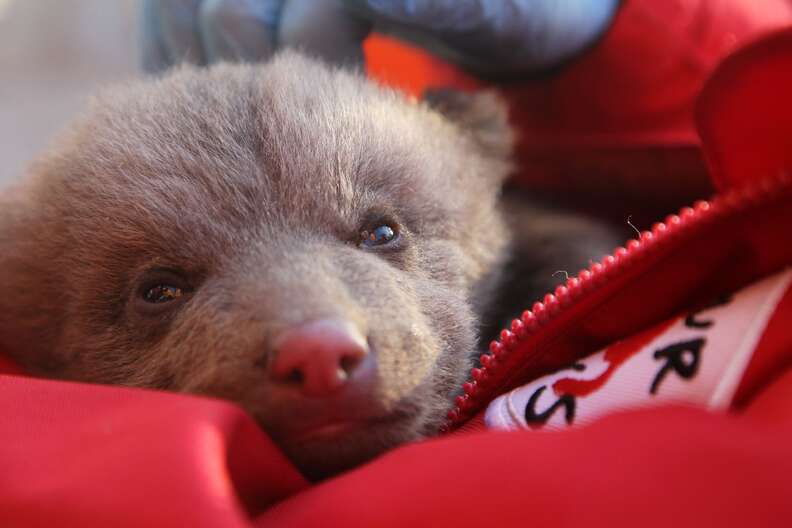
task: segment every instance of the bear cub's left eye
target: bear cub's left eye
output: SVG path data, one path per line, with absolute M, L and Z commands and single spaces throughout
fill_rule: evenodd
M 160 284 L 150 288 L 144 293 L 143 297 L 146 302 L 157 304 L 174 300 L 180 298 L 183 294 L 183 290 L 180 288 L 175 286 L 164 284 Z
M 172 270 L 155 268 L 147 271 L 139 279 L 139 284 L 135 298 L 135 306 L 141 313 L 149 315 L 158 315 L 181 304 L 189 298 L 193 290 L 190 284 L 181 272 Z
M 368 230 L 361 230 L 360 235 L 359 246 L 364 247 L 374 247 L 385 246 L 392 243 L 397 240 L 399 235 L 397 227 L 391 224 L 383 224 Z

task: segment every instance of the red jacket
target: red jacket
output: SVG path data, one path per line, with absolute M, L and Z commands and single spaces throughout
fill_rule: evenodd
M 520 181 L 535 191 L 580 208 L 587 207 L 599 215 L 604 211 L 620 223 L 630 214 L 636 224 L 649 222 L 712 192 L 693 117 L 694 102 L 705 80 L 723 57 L 760 34 L 792 24 L 792 1 L 780 0 L 623 0 L 611 28 L 597 45 L 557 72 L 497 87 L 510 103 L 513 121 L 519 132 Z M 381 36 L 366 43 L 368 69 L 371 76 L 419 95 L 428 87 L 449 85 L 465 89 L 481 88 L 483 83 L 413 47 Z
M 792 105 L 788 102 L 792 87 L 792 30 L 769 36 L 727 59 L 708 83 L 698 107 L 699 126 L 718 193 L 714 199 L 681 211 L 567 282 L 527 312 L 490 349 L 449 416 L 449 433 L 433 440 L 399 448 L 366 465 L 317 486 L 310 486 L 244 412 L 224 402 L 168 393 L 32 379 L 12 373 L 0 377 L 0 526 L 525 526 L 788 526 L 792 518 L 792 370 L 792 296 L 784 269 L 792 264 Z M 518 431 L 484 430 L 483 412 L 497 413 L 497 397 L 514 389 Z M 548 408 L 522 402 L 520 394 L 532 395 L 541 385 L 552 400 L 568 397 L 545 419 L 534 420 Z M 655 369 L 631 393 L 630 380 L 645 349 Z M 697 385 L 711 365 L 720 365 L 722 376 L 711 377 L 719 390 Z M 602 390 L 621 387 L 605 404 L 589 405 Z M 671 386 L 683 391 L 661 405 L 651 404 Z M 566 420 L 569 398 L 576 398 L 576 418 Z M 564 431 L 535 431 L 554 419 Z M 553 374 L 583 359 L 584 365 Z M 673 348 L 680 338 L 689 349 Z M 733 318 L 737 306 L 747 315 Z M 709 340 L 696 351 L 696 339 Z M 672 331 L 690 332 L 670 339 Z

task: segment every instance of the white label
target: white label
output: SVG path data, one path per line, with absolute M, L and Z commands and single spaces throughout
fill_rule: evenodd
M 717 300 L 708 307 L 671 320 L 613 345 L 582 360 L 571 367 L 533 381 L 498 397 L 488 407 L 485 416 L 486 427 L 497 429 L 523 429 L 556 430 L 587 423 L 617 410 L 671 403 L 685 403 L 713 409 L 728 408 L 765 328 L 784 295 L 792 295 L 789 290 L 792 270 L 787 270 L 756 283 L 727 298 Z

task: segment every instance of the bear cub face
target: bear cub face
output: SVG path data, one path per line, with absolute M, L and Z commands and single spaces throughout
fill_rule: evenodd
M 474 309 L 492 288 L 507 245 L 506 231 L 496 208 L 499 189 L 509 169 L 511 139 L 503 107 L 490 95 L 439 94 L 428 103 L 414 103 L 355 74 L 329 68 L 289 52 L 262 66 L 220 65 L 205 71 L 186 67 L 164 77 L 106 91 L 51 151 L 34 164 L 28 177 L 0 197 L 0 347 L 33 373 L 51 377 L 204 394 L 232 400 L 248 411 L 307 475 L 317 479 L 360 463 L 391 447 L 436 431 L 476 349 Z

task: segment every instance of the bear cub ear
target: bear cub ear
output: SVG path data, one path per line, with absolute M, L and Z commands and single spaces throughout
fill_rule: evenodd
M 485 156 L 509 162 L 513 152 L 515 140 L 515 133 L 509 122 L 508 106 L 505 100 L 494 91 L 466 92 L 451 89 L 439 88 L 434 88 L 424 91 L 423 99 L 429 106 L 472 135 L 473 138 L 481 147 Z

